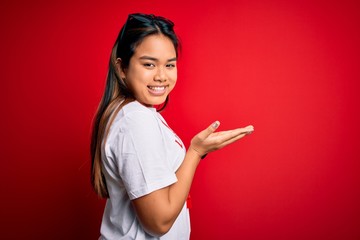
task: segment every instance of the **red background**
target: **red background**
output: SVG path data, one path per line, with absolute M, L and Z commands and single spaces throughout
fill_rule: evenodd
M 89 143 L 91 122 L 103 90 L 110 50 L 120 28 L 125 21 L 128 13 L 137 12 L 155 13 L 173 19 L 184 48 L 179 63 L 179 79 L 168 108 L 163 113 L 171 126 L 186 143 L 197 133 L 215 120 L 220 120 L 222 130 L 253 124 L 256 132 L 239 142 L 209 156 L 199 166 L 192 186 L 192 240 L 209 239 L 360 239 L 360 155 L 359 151 L 360 29 L 360 4 L 356 1 L 183 1 L 128 1 L 33 1 L 29 2 L 5 1 L 0 2 L 1 100 L 1 190 L 0 217 L 1 239 L 97 239 L 104 203 L 92 193 L 89 182 Z

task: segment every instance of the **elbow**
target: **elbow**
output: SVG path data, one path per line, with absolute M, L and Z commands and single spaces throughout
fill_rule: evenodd
M 142 224 L 143 227 L 146 232 L 151 235 L 156 237 L 160 237 L 164 235 L 171 229 L 172 225 L 171 223 L 158 222 L 157 224 L 155 221 L 150 224 Z
M 160 225 L 162 226 L 158 226 L 155 230 L 156 230 L 155 233 L 158 237 L 160 237 L 166 234 L 171 229 L 171 225 Z

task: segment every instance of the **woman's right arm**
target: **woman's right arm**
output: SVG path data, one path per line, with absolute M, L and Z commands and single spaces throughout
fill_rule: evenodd
M 195 172 L 202 156 L 208 153 L 222 148 L 240 139 L 250 133 L 255 129 L 252 126 L 214 133 L 219 126 L 219 122 L 216 122 L 195 136 L 192 140 L 183 162 L 177 171 L 176 174 L 178 181 L 170 186 L 160 189 L 139 198 L 133 200 L 133 204 L 135 208 L 138 218 L 146 231 L 151 234 L 159 237 L 169 231 L 183 207 L 189 193 Z

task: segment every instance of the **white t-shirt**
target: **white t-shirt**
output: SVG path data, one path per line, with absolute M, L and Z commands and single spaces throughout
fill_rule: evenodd
M 112 240 L 127 239 L 145 240 L 150 239 L 173 240 L 188 240 L 190 233 L 190 222 L 188 210 L 185 203 L 181 212 L 169 232 L 159 238 L 152 236 L 145 232 L 138 220 L 134 209 L 130 201 L 160 189 L 169 186 L 177 181 L 175 173 L 185 157 L 186 150 L 184 145 L 177 135 L 168 127 L 165 121 L 155 108 L 148 108 L 136 101 L 127 104 L 121 109 L 115 118 L 110 128 L 108 136 L 102 150 L 102 159 L 104 167 L 104 173 L 110 198 L 107 200 L 101 226 L 101 235 L 100 239 Z

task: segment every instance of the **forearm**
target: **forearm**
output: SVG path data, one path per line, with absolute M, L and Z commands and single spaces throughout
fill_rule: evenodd
M 200 161 L 200 155 L 190 147 L 186 154 L 183 162 L 180 167 L 177 171 L 176 174 L 178 181 L 169 187 L 169 206 L 176 217 L 181 210 L 188 196 L 197 167 Z
M 146 231 L 155 236 L 160 236 L 166 233 L 171 227 L 177 218 L 181 211 L 188 196 L 195 172 L 200 160 L 200 157 L 191 147 L 187 152 L 183 161 L 176 173 L 178 181 L 175 183 L 165 188 L 156 191 L 133 201 L 140 221 Z
M 177 171 L 176 174 L 178 181 L 168 187 L 167 198 L 164 202 L 163 211 L 161 215 L 160 219 L 162 219 L 161 223 L 165 229 L 169 230 L 173 224 L 180 213 L 188 196 L 197 167 L 200 161 L 200 155 L 190 147 L 186 154 L 183 162 Z

